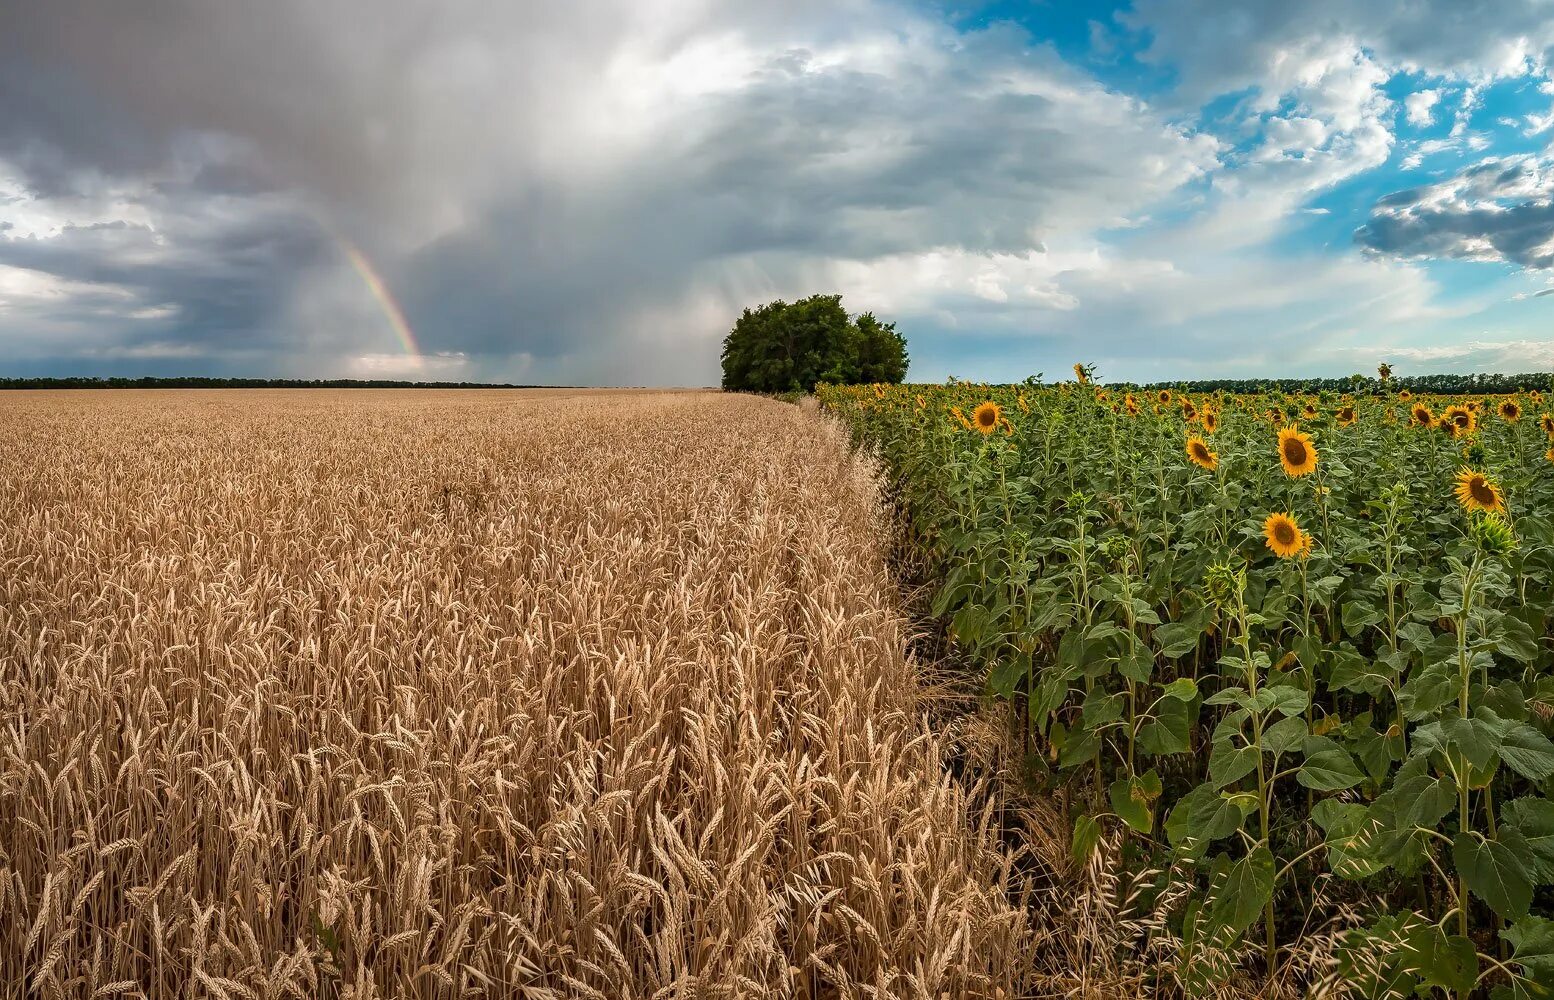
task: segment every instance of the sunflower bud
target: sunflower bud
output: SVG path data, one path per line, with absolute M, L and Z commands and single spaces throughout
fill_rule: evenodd
M 1246 574 L 1245 567 L 1233 567 L 1227 563 L 1217 563 L 1210 566 L 1206 575 L 1206 590 L 1211 601 L 1222 610 L 1228 609 L 1237 602 L 1246 585 Z
M 1518 544 L 1513 528 L 1505 516 L 1499 513 L 1487 513 L 1474 517 L 1470 522 L 1470 534 L 1476 546 L 1486 554 L 1501 555 L 1508 555 L 1515 551 Z

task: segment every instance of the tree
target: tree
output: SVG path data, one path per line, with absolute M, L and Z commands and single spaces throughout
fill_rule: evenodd
M 882 323 L 869 312 L 851 320 L 841 305 L 841 295 L 815 295 L 790 303 L 780 300 L 752 309 L 746 308 L 723 343 L 723 389 L 765 392 L 809 391 L 816 383 L 901 382 L 908 368 L 905 340 L 892 323 Z
M 905 337 L 895 329 L 895 323 L 881 323 L 871 312 L 861 314 L 855 319 L 856 339 L 855 353 L 857 367 L 852 381 L 856 383 L 886 383 L 897 384 L 904 381 L 908 365 Z

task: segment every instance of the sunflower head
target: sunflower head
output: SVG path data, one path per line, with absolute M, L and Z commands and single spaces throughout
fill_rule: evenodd
M 1483 473 L 1471 468 L 1464 468 L 1458 473 L 1454 492 L 1460 504 L 1469 512 L 1480 511 L 1488 513 L 1502 513 L 1506 510 L 1502 491 Z
M 918 410 L 922 410 L 926 408 L 926 400 L 924 396 L 919 394 L 915 397 Z
M 1190 421 L 1196 417 L 1197 411 L 1195 406 L 1187 397 L 1183 396 L 1180 400 L 1182 413 L 1185 420 Z
M 1217 454 L 1209 448 L 1205 441 L 1199 435 L 1190 435 L 1186 443 L 1186 452 L 1189 459 L 1192 463 L 1211 472 L 1217 468 L 1218 460 Z
M 1473 433 L 1477 428 L 1477 416 L 1473 409 L 1459 405 L 1451 405 L 1443 413 L 1441 419 L 1441 426 L 1452 436 Z
M 1172 395 L 1170 391 L 1166 389 L 1162 389 L 1157 392 L 1157 401 L 1162 405 L 1171 403 Z
M 1200 422 L 1203 428 L 1206 433 L 1213 434 L 1218 428 L 1218 417 L 1216 411 L 1205 409 L 1201 415 Z
M 1311 402 L 1307 402 L 1303 408 L 1303 414 L 1308 419 L 1314 419 L 1319 414 L 1316 405 Z
M 1127 393 L 1124 398 L 1124 408 L 1129 416 L 1136 416 L 1139 412 L 1139 406 L 1135 398 L 1132 393 Z
M 1398 396 L 1399 400 L 1406 402 L 1412 400 L 1412 393 L 1407 389 L 1403 389 L 1399 391 Z
M 1554 437 L 1554 414 L 1549 413 L 1545 413 L 1540 416 L 1540 425 L 1544 432 L 1551 437 Z
M 1310 539 L 1300 528 L 1291 513 L 1275 512 L 1266 517 L 1263 528 L 1267 547 L 1281 558 L 1292 558 L 1306 553 L 1309 549 Z
M 1508 399 L 1501 402 L 1498 407 L 1499 416 L 1505 421 L 1509 423 L 1516 423 L 1521 418 L 1521 409 L 1518 403 L 1512 399 Z
M 1278 434 L 1278 445 L 1281 464 L 1287 475 L 1294 477 L 1304 476 L 1314 471 L 1318 460 L 1317 453 L 1309 436 L 1299 431 L 1295 425 L 1291 424 L 1281 429 Z
M 1000 406 L 992 401 L 986 401 L 978 406 L 973 412 L 971 423 L 976 429 L 985 435 L 993 433 L 1004 419 Z
M 1074 363 L 1073 368 L 1077 381 L 1081 384 L 1088 384 L 1090 380 L 1090 373 L 1086 366 L 1080 363 Z
M 1337 421 L 1340 426 L 1346 427 L 1351 426 L 1357 422 L 1357 413 L 1354 404 L 1346 404 L 1339 409 L 1337 413 Z
M 1434 428 L 1436 421 L 1435 416 L 1428 406 L 1421 402 L 1413 405 L 1410 412 L 1412 425 L 1425 428 Z
M 1545 459 L 1551 463 L 1554 463 L 1554 447 L 1550 447 L 1545 454 Z

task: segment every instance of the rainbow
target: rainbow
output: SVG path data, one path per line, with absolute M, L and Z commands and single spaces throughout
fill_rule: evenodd
M 365 255 L 355 245 L 345 238 L 337 236 L 336 240 L 347 258 L 379 305 L 406 353 L 416 368 L 421 366 L 422 354 L 413 332 L 400 307 L 382 278 Z

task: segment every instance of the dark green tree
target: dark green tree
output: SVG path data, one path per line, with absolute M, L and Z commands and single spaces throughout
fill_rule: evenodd
M 815 295 L 790 303 L 780 300 L 752 309 L 746 308 L 725 340 L 722 355 L 724 389 L 763 392 L 809 391 L 816 383 L 899 382 L 906 376 L 907 360 L 905 341 L 891 323 L 881 323 L 870 313 L 851 319 L 841 305 L 841 295 Z
M 857 316 L 854 322 L 856 337 L 854 349 L 857 366 L 851 381 L 855 383 L 884 383 L 897 384 L 905 380 L 908 364 L 905 337 L 895 329 L 895 323 L 880 322 L 870 311 Z

